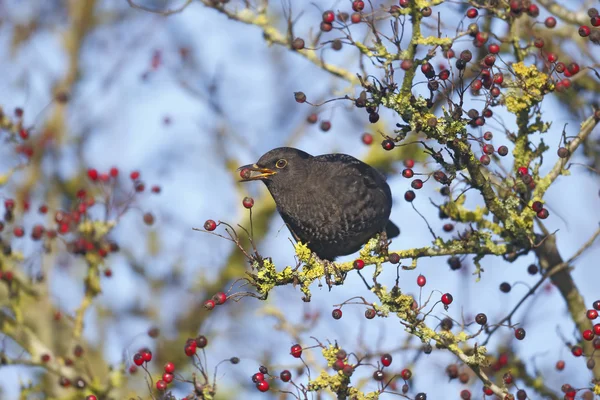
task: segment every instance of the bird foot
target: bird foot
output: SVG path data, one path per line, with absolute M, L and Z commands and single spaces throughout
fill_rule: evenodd
M 320 259 L 317 255 L 313 253 L 312 256 L 316 261 L 323 265 L 324 271 L 325 280 L 330 292 L 334 285 L 339 285 L 343 284 L 347 274 L 339 270 L 339 269 L 334 262 L 328 260 L 324 260 Z M 332 280 L 332 276 L 335 278 Z
M 388 253 L 389 245 L 392 241 L 388 239 L 386 231 L 382 231 L 379 236 L 378 253 L 382 255 L 387 255 Z

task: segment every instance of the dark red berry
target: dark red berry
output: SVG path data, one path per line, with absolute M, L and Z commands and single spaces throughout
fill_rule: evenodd
M 414 192 L 415 191 L 409 190 L 407 192 L 406 190 L 404 197 L 407 202 L 412 202 L 415 198 L 416 196 Z
M 514 332 L 515 338 L 519 340 L 523 340 L 524 339 L 526 335 L 526 331 L 522 328 L 516 328 Z
M 551 16 L 549 17 L 547 17 L 545 21 L 545 26 L 549 28 L 553 28 L 556 26 L 557 22 L 555 18 Z
M 332 317 L 337 320 L 341 319 L 342 315 L 342 310 L 337 308 L 332 311 Z
M 482 313 L 480 313 L 476 315 L 475 319 L 476 323 L 482 326 L 486 324 L 487 324 L 487 318 L 486 314 Z
M 227 299 L 227 295 L 223 292 L 219 292 L 215 294 L 212 299 L 214 300 L 217 305 L 220 305 L 225 303 Z
M 289 382 L 291 379 L 291 372 L 288 370 L 284 370 L 280 373 L 280 377 L 283 382 Z
M 581 37 L 586 37 L 590 35 L 591 31 L 591 29 L 587 26 L 583 25 L 585 26 L 580 26 L 578 32 Z
M 393 141 L 389 139 L 385 139 L 382 143 L 382 148 L 388 151 L 394 149 L 395 145 Z
M 215 230 L 217 225 L 215 221 L 208 219 L 204 224 L 204 229 L 207 231 L 213 231 Z
M 391 354 L 387 353 L 381 356 L 381 362 L 383 366 L 388 367 L 390 366 L 392 362 L 392 358 Z
M 300 358 L 302 354 L 302 347 L 298 344 L 296 344 L 292 346 L 290 350 L 291 355 L 296 358 Z
M 473 19 L 477 17 L 478 15 L 478 10 L 474 8 L 471 8 L 467 10 L 466 16 L 471 19 Z
M 243 206 L 247 209 L 251 209 L 253 207 L 254 203 L 254 199 L 251 197 L 244 197 L 242 202 Z

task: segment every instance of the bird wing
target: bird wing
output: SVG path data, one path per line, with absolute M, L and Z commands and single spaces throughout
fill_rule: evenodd
M 356 181 L 359 175 L 362 178 L 364 185 L 370 188 L 376 188 L 383 189 L 387 196 L 391 200 L 391 193 L 387 184 L 385 175 L 375 168 L 359 160 L 352 156 L 344 154 L 325 154 L 312 158 L 316 161 L 335 164 L 342 166 L 339 173 L 340 177 L 339 178 L 343 181 L 348 179 Z M 350 182 L 354 184 L 358 182 Z

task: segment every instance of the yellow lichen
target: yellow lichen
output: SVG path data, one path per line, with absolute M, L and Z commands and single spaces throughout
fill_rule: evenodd
M 102 221 L 98 220 L 94 221 L 89 220 L 80 223 L 78 227 L 79 232 L 90 236 L 94 240 L 98 240 L 106 236 L 115 225 L 115 221 Z
M 526 66 L 523 62 L 513 63 L 512 68 L 515 74 L 515 80 L 510 84 L 507 92 L 504 97 L 504 101 L 509 112 L 514 114 L 518 114 L 529 109 L 534 105 L 538 103 L 542 100 L 545 86 L 547 85 L 548 77 L 545 73 L 540 72 L 535 65 Z

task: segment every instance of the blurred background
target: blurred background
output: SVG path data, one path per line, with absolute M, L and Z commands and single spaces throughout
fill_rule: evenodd
M 67 358 L 76 343 L 85 346 L 88 366 L 99 380 L 108 379 L 111 370 L 129 369 L 134 352 L 146 346 L 155 354 L 149 369 L 157 375 L 166 361 L 174 361 L 180 374 L 190 377 L 193 369 L 182 350 L 186 338 L 202 334 L 209 338 L 206 353 L 210 372 L 219 361 L 235 356 L 241 359 L 240 365 L 220 364 L 217 375 L 218 399 L 274 399 L 281 395 L 258 392 L 250 379 L 261 364 L 276 372 L 289 367 L 297 382 L 306 382 L 306 375 L 297 377 L 303 365 L 289 355 L 289 346 L 297 342 L 307 346 L 331 341 L 350 351 L 394 354 L 393 373 L 409 366 L 413 371 L 409 395 L 424 391 L 432 398 L 459 398 L 460 389 L 471 387 L 478 397 L 482 386 L 472 375 L 468 384 L 448 380 L 444 368 L 457 360 L 443 349 L 426 356 L 395 317 L 365 320 L 363 307 L 345 307 L 342 320 L 331 319 L 332 307 L 356 295 L 375 301 L 358 276 L 351 273 L 345 284 L 332 290 L 314 285 L 312 302 L 304 303 L 298 287 L 276 288 L 265 302 L 247 298 L 206 311 L 201 304 L 218 291 L 228 291 L 249 267 L 240 253 L 229 241 L 197 231 L 207 218 L 248 226 L 249 213 L 240 202 L 245 195 L 255 197 L 254 226 L 260 252 L 281 268 L 295 263 L 291 238 L 262 183 L 239 184 L 235 168 L 255 161 L 269 149 L 290 144 L 314 155 L 342 151 L 385 169 L 395 199 L 391 218 L 402 230 L 390 249 L 405 249 L 430 245 L 432 238 L 426 223 L 403 197 L 411 182 L 400 175 L 403 159 L 426 160 L 417 145 L 386 152 L 380 148 L 381 133 L 391 132 L 399 117 L 385 111 L 376 125 L 348 101 L 334 101 L 318 107 L 294 102 L 294 92 L 302 90 L 313 104 L 360 91 L 283 46 L 268 46 L 259 27 L 236 22 L 196 1 L 181 12 L 166 17 L 130 7 L 125 0 L 0 0 L 0 107 L 9 118 L 21 107 L 28 140 L 0 133 L 1 173 L 17 168 L 7 183 L 0 187 L 0 198 L 30 202 L 30 212 L 16 210 L 15 217 L 27 232 L 21 240 L 2 233 L 25 258 L 20 265 L 25 276 L 44 275 L 40 299 L 23 306 L 35 332 L 56 354 Z M 478 282 L 469 256 L 459 271 L 451 271 L 446 257 L 419 260 L 417 270 L 399 272 L 402 291 L 418 295 L 417 275 L 427 276 L 423 299 L 433 291 L 451 292 L 455 299 L 447 314 L 459 322 L 484 311 L 491 322 L 503 318 L 539 278 L 526 273 L 533 254 L 510 264 L 492 256 L 482 259 L 483 274 Z M 567 381 L 576 388 L 590 384 L 584 360 L 572 357 L 565 340 L 575 342 L 578 336 L 561 297 L 552 286 L 545 286 L 520 309 L 515 318 L 528 331 L 526 340 L 515 342 L 512 329 L 501 329 L 487 346 L 492 354 L 508 349 L 517 353 L 532 375 L 539 373 L 554 391 Z M 107 195 L 132 203 L 120 217 L 117 206 L 109 216 L 118 223 L 109 236 L 121 249 L 104 260 L 100 276 L 101 290 L 85 313 L 81 340 L 65 340 L 85 296 L 86 260 L 68 249 L 66 238 L 53 244 L 50 252 L 29 237 L 33 224 L 53 224 L 56 211 L 72 208 L 79 188 L 95 194 L 100 204 Z M 545 226 L 557 233 L 558 248 L 565 259 L 574 254 L 599 226 L 598 177 L 582 165 L 573 165 L 570 176 L 560 177 L 545 197 L 551 214 Z M 60 389 L 57 376 L 35 366 L 0 366 L 1 398 L 84 398 L 87 392 Z M 554 150 L 564 132 L 575 135 L 583 118 L 591 114 L 590 100 L 574 91 L 567 97 L 548 95 L 541 110 L 552 125 L 544 140 Z M 323 11 L 329 9 L 350 11 L 350 2 L 318 2 L 291 2 L 295 36 L 316 36 Z M 593 246 L 574 263 L 573 277 L 589 305 L 599 298 L 598 246 Z M 438 235 L 448 240 L 465 226 L 446 234 L 435 206 L 444 200 L 432 180 L 419 191 L 414 204 Z M 345 45 L 339 52 L 326 45 L 316 53 L 328 62 L 358 73 L 360 67 L 356 49 Z M 143 371 L 121 375 L 117 398 L 150 398 Z M 451 3 L 436 6 L 444 34 L 454 35 L 467 7 Z M 505 132 L 516 130 L 514 116 L 496 109 L 494 119 L 485 127 L 495 134 L 494 145 L 502 145 Z M 598 65 L 597 54 L 580 50 L 575 43 L 564 43 L 563 51 L 582 65 Z M 270 2 L 271 23 L 285 33 L 289 3 Z M 86 171 L 91 168 L 107 174 L 111 167 L 119 168 L 119 176 L 111 186 L 89 180 Z M 28 357 L 9 335 L 2 335 L 3 354 L 15 359 Z M 184 2 L 139 1 L 150 9 L 174 9 Z M 379 281 L 390 287 L 396 278 L 396 267 L 387 264 Z M 137 193 L 128 174 L 137 170 L 147 190 Z M 171 386 L 178 399 L 190 393 L 190 384 Z M 544 159 L 542 171 L 549 171 L 557 157 L 552 149 Z M 106 210 L 99 204 L 89 209 L 90 215 L 102 219 Z M 468 192 L 468 207 L 482 204 L 478 194 Z M 365 41 L 366 28 L 355 26 L 351 34 Z M 415 93 L 427 93 L 425 79 L 420 75 Z M 509 295 L 498 290 L 502 281 L 514 285 Z M 590 165 L 590 158 L 578 153 L 573 162 Z M 369 147 L 361 139 L 366 131 L 376 139 Z M 415 171 L 432 172 L 427 162 L 417 164 Z M 584 1 L 567 4 L 573 10 L 585 9 Z M 555 363 L 564 358 L 568 368 L 556 371 Z M 161 330 L 157 339 L 146 334 L 154 326 Z M 441 319 L 446 315 L 439 306 L 431 315 Z M 376 382 L 365 380 L 365 389 L 376 390 Z M 317 348 L 310 357 L 324 365 Z M 144 222 L 144 213 L 152 213 L 154 224 Z M 244 3 L 232 1 L 227 7 L 242 9 Z M 49 206 L 48 214 L 36 213 L 42 204 Z M 337 38 L 333 32 L 322 35 L 321 41 Z M 440 54 L 431 64 L 448 64 Z M 32 147 L 34 156 L 27 157 L 22 146 Z M 315 112 L 319 120 L 313 124 L 306 119 Z M 332 123 L 329 130 L 320 129 L 323 120 Z M 373 1 L 375 9 L 392 2 Z M 153 185 L 160 186 L 160 194 L 150 193 Z M 374 370 L 366 368 L 361 374 L 368 378 Z M 454 51 L 471 44 L 466 38 Z M 377 76 L 378 70 L 367 64 L 365 68 Z M 543 8 L 539 21 L 549 14 Z M 511 156 L 503 161 L 511 168 Z M 430 33 L 438 29 L 432 21 Z

